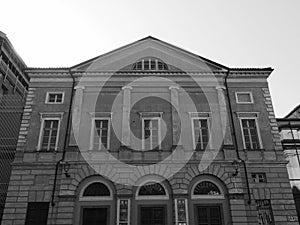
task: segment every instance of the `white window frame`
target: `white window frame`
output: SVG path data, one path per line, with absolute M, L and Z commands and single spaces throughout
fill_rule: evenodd
M 205 120 L 207 121 L 208 131 L 209 140 L 208 141 L 207 147 L 211 149 L 212 148 L 211 143 L 211 137 L 210 122 L 210 118 L 208 117 L 204 117 L 194 116 L 196 117 L 191 117 L 191 127 L 192 133 L 193 145 L 193 149 L 196 150 L 195 136 L 194 125 L 194 120 L 200 120 L 198 119 Z M 204 148 L 203 150 L 205 150 Z
M 109 184 L 108 186 L 108 183 L 102 180 L 93 180 L 85 184 L 83 188 L 81 189 L 79 197 L 79 201 L 100 201 L 98 200 L 106 201 L 113 200 L 113 193 L 111 188 Z M 101 183 L 105 185 L 109 190 L 110 194 L 109 196 L 83 196 L 83 194 L 86 188 L 91 184 L 93 184 L 94 183 Z
M 235 92 L 236 103 L 241 104 L 253 104 L 254 102 L 252 92 Z M 238 94 L 249 94 L 250 98 L 250 102 L 240 102 L 238 98 Z
M 161 117 L 152 117 L 148 116 L 150 117 L 143 117 L 142 120 L 142 149 L 145 150 L 145 122 L 143 121 L 148 120 L 157 120 L 158 122 L 158 144 L 159 142 L 158 148 L 161 149 Z M 152 144 L 153 146 L 152 139 L 151 142 L 150 150 L 154 150 Z
M 209 179 L 201 179 L 192 186 L 191 199 L 225 199 L 225 196 L 223 190 L 219 184 Z M 194 190 L 199 183 L 206 182 L 204 181 L 210 182 L 217 186 L 220 191 L 221 194 L 219 195 L 196 195 L 194 194 Z
M 246 146 L 244 133 L 243 129 L 242 120 L 246 119 L 250 120 L 248 119 L 254 119 L 255 121 L 256 128 L 258 139 L 259 149 L 263 149 L 262 141 L 261 138 L 259 125 L 257 119 L 257 117 L 239 117 L 240 127 L 242 135 L 243 145 L 244 149 L 247 149 Z M 251 150 L 257 150 L 255 149 L 248 149 Z
M 110 134 L 111 118 L 109 117 L 93 117 L 92 120 L 91 128 L 90 145 L 90 150 L 109 150 L 110 148 Z M 94 142 L 95 126 L 95 121 L 98 120 L 108 120 L 108 126 L 107 143 L 107 149 L 105 149 L 103 145 L 102 146 L 102 142 L 99 146 L 100 149 L 94 149 Z
M 58 120 L 58 129 L 56 138 L 55 151 L 59 150 L 58 149 L 58 145 L 60 132 L 61 118 L 62 117 L 47 117 L 45 118 L 41 118 L 41 125 L 40 130 L 38 143 L 37 150 L 40 151 L 52 151 L 50 150 L 42 150 L 42 142 L 44 133 L 44 129 L 45 121 L 50 120 Z
M 168 190 L 163 183 L 158 181 L 159 180 L 147 180 L 140 184 L 136 191 L 135 199 L 138 200 L 167 200 L 169 199 L 169 195 Z M 156 195 L 140 196 L 139 194 L 140 188 L 150 183 L 158 183 L 164 188 L 166 195 Z
M 47 92 L 45 102 L 45 104 L 63 104 L 64 102 L 64 97 L 65 93 L 63 92 Z M 60 102 L 49 102 L 50 93 L 51 94 L 62 94 L 62 101 Z

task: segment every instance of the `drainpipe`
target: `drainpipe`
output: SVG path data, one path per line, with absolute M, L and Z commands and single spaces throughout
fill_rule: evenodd
M 237 140 L 236 133 L 236 131 L 234 123 L 233 113 L 231 103 L 231 99 L 229 95 L 229 90 L 227 80 L 230 73 L 230 69 L 228 69 L 225 78 L 226 96 L 227 96 L 229 109 L 230 115 L 230 121 L 232 129 L 232 132 L 237 158 L 239 162 L 242 162 L 245 174 L 246 184 L 247 185 L 248 199 L 247 203 L 250 205 L 251 203 L 251 196 L 249 183 L 247 169 L 246 162 L 240 157 Z
M 51 200 L 51 206 L 53 207 L 55 206 L 55 202 L 54 202 L 56 187 L 58 172 L 59 166 L 63 164 L 65 159 L 66 150 L 68 143 L 70 132 L 70 125 L 72 109 L 73 99 L 75 83 L 75 78 L 71 70 L 72 69 L 69 69 L 69 73 L 72 79 L 72 86 L 70 102 L 68 112 L 67 124 L 66 129 L 64 141 L 62 158 L 56 163 L 55 172 L 54 182 L 53 184 Z

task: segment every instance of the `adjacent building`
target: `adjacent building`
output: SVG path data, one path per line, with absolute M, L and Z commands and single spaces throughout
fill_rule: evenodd
M 291 186 L 296 206 L 298 217 L 300 216 L 300 166 L 299 168 L 300 162 L 300 109 L 300 105 L 296 106 L 290 113 L 283 118 L 278 118 L 277 120 L 281 136 L 282 144 L 286 158 L 288 161 L 287 167 Z
M 20 127 L 22 113 L 25 102 L 28 87 L 29 79 L 24 71 L 26 66 L 13 47 L 6 35 L 0 31 L 0 222 L 2 217 L 9 180 L 11 169 L 11 164 L 14 159 Z
M 270 68 L 229 68 L 152 37 L 148 37 L 69 68 L 27 68 L 26 72 L 31 78 L 19 135 L 16 155 L 12 169 L 2 224 L 22 224 L 33 225 L 60 224 L 89 225 L 100 224 L 135 225 L 139 224 L 148 225 L 225 225 L 229 224 L 296 225 L 298 221 L 276 119 L 274 113 L 267 79 L 274 69 Z

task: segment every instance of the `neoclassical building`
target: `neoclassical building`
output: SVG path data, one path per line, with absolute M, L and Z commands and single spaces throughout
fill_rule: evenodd
M 273 68 L 229 68 L 152 37 L 147 37 L 69 68 L 29 68 L 25 70 L 31 79 L 19 135 L 17 152 L 13 164 L 2 224 L 48 225 L 52 224 L 103 225 L 115 224 L 120 225 L 226 225 L 230 224 L 239 225 L 279 225 L 283 224 L 296 225 L 298 221 L 277 125 L 274 113 L 267 80 Z

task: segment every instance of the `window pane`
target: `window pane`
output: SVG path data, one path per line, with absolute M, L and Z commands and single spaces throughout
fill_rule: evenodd
M 248 103 L 252 102 L 251 95 L 250 93 L 237 93 L 237 96 L 238 102 L 243 103 Z
M 95 150 L 99 150 L 104 147 L 107 148 L 108 146 L 108 131 L 109 121 L 108 119 L 104 119 L 102 120 L 95 120 L 95 128 L 94 141 L 93 146 Z
M 246 149 L 259 149 L 259 143 L 258 134 L 257 132 L 255 119 L 242 119 L 242 123 L 244 136 L 244 140 Z
M 208 124 L 207 119 L 195 119 L 193 120 L 194 130 L 194 138 L 196 149 L 197 150 L 202 150 L 206 148 L 209 141 L 209 137 Z
M 54 150 L 56 146 L 56 143 L 58 131 L 58 120 L 45 120 L 44 123 L 44 127 L 42 141 L 41 146 L 42 150 Z

